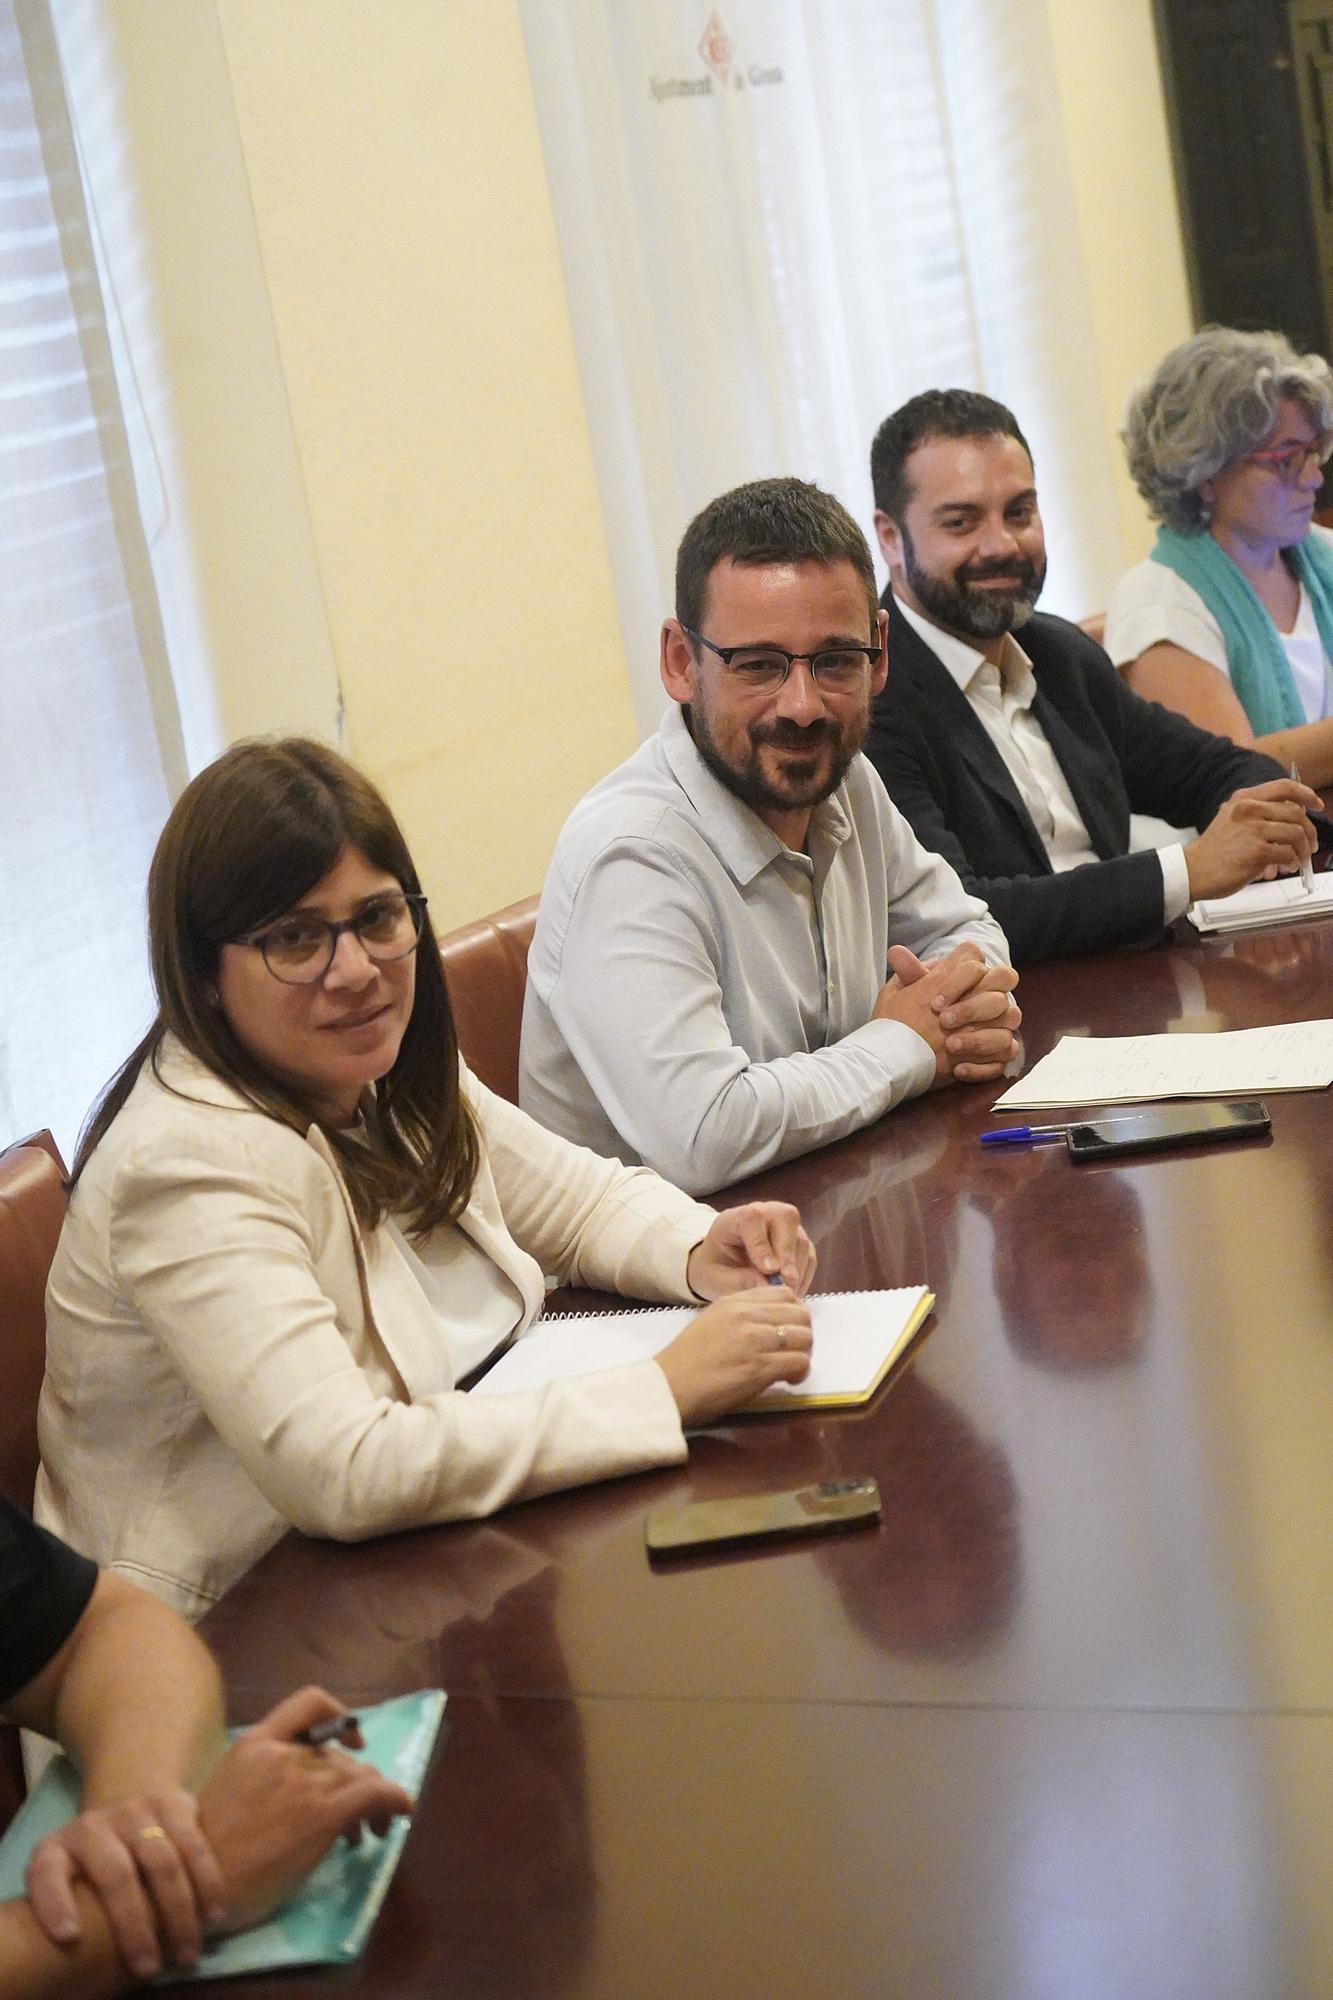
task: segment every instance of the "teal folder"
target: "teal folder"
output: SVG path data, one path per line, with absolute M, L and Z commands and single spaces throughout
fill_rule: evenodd
M 383 1838 L 366 1831 L 357 1847 L 339 1839 L 291 1900 L 262 1924 L 209 1944 L 195 1968 L 162 1975 L 172 1982 L 227 1977 L 246 1972 L 350 1961 L 361 1953 L 398 1861 L 411 1823 L 396 1818 Z M 424 1690 L 358 1712 L 365 1749 L 348 1753 L 374 1766 L 416 1797 L 441 1723 L 446 1697 L 441 1690 Z M 0 1840 L 0 1901 L 22 1896 L 26 1861 L 39 1839 L 74 1817 L 79 1807 L 79 1780 L 73 1766 L 62 1755 L 53 1761 Z

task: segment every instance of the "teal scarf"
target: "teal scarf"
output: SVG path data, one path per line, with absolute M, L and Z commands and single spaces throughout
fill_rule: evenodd
M 1272 618 L 1241 571 L 1208 532 L 1185 535 L 1160 526 L 1150 558 L 1176 573 L 1196 591 L 1221 628 L 1233 687 L 1257 736 L 1303 724 L 1306 719 L 1282 643 Z M 1295 574 L 1309 595 L 1326 660 L 1333 660 L 1333 552 L 1323 538 L 1311 535 L 1285 552 Z

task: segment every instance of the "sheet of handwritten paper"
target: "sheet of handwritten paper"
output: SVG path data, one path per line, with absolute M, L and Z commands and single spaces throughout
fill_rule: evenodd
M 994 1111 L 1136 1102 L 1179 1097 L 1234 1096 L 1326 1087 L 1333 1079 L 1333 1020 L 1326 1019 L 1210 1034 L 1160 1034 L 1107 1038 L 1067 1036 L 995 1101 Z

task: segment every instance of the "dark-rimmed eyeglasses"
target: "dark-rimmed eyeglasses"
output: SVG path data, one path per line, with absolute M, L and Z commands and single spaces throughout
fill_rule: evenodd
M 1312 462 L 1322 467 L 1333 454 L 1333 432 L 1324 432 L 1309 443 L 1294 441 L 1284 446 L 1254 451 L 1246 455 L 1245 462 L 1260 464 L 1272 470 L 1285 486 L 1295 486 L 1301 479 Z
M 346 931 L 354 934 L 364 954 L 376 964 L 391 963 L 409 956 L 419 944 L 427 903 L 425 895 L 395 891 L 372 897 L 351 918 L 335 923 L 312 912 L 298 910 L 259 931 L 234 938 L 228 942 L 259 950 L 270 973 L 284 984 L 299 985 L 316 984 L 330 969 L 341 937 Z
M 838 692 L 853 690 L 881 657 L 879 645 L 828 647 L 813 654 L 791 653 L 775 647 L 741 646 L 720 647 L 692 628 L 681 626 L 687 637 L 716 655 L 737 685 L 753 693 L 771 693 L 782 687 L 796 661 L 805 661 L 816 684 L 825 691 Z

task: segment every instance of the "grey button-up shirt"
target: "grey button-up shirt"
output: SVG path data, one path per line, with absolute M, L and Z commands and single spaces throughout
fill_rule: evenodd
M 674 704 L 654 736 L 579 802 L 561 833 L 543 893 L 529 964 L 521 1053 L 521 1103 L 541 1124 L 599 1151 L 649 1165 L 689 1192 L 706 1192 L 859 1129 L 933 1081 L 935 1061 L 926 1041 L 900 1022 L 870 1019 L 894 942 L 930 959 L 972 940 L 992 964 L 1009 962 L 1004 936 L 982 902 L 966 893 L 950 865 L 920 846 L 865 757 L 857 757 L 840 788 L 812 814 L 807 853 L 794 853 L 706 768 Z

